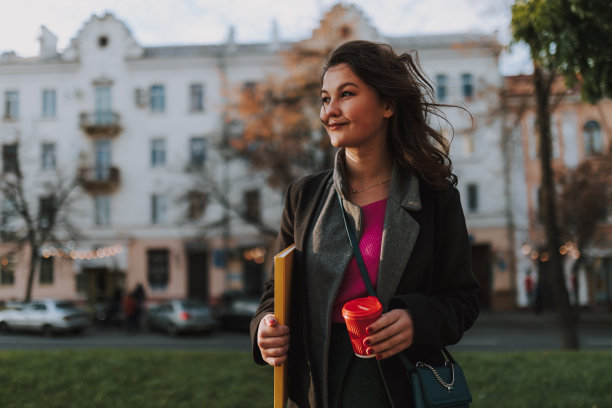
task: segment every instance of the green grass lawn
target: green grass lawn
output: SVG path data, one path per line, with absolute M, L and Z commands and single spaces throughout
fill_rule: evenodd
M 100 408 L 211 407 L 272 407 L 272 368 L 255 366 L 246 352 L 192 351 L 160 351 L 73 350 L 69 351 L 0 351 L 0 408 L 52 408 L 57 407 Z M 548 408 L 574 407 L 595 408 L 612 407 L 612 351 L 600 352 L 583 352 L 476 353 L 454 353 L 466 372 L 474 400 L 471 408 Z

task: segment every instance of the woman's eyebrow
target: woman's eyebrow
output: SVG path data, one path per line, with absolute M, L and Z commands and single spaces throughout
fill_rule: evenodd
M 355 83 L 351 82 L 346 82 L 344 83 L 343 83 L 337 87 L 337 90 L 341 90 L 348 86 L 353 86 L 359 88 L 359 85 Z M 320 94 L 327 93 L 329 92 L 325 89 L 321 89 Z
M 346 82 L 342 84 L 336 89 L 342 89 L 348 86 L 354 86 L 358 88 L 359 88 L 359 85 L 355 83 L 351 82 Z

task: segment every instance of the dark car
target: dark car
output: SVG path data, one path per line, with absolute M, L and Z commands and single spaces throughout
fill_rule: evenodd
M 191 299 L 175 299 L 166 301 L 154 306 L 150 307 L 146 316 L 146 322 L 151 329 L 156 329 L 161 330 L 171 335 L 175 335 L 188 332 L 210 332 L 214 330 L 217 324 L 208 305 L 200 301 Z
M 227 294 L 221 297 L 219 306 L 216 309 L 216 317 L 221 327 L 227 329 L 248 331 L 250 326 L 250 322 L 254 315 L 259 304 L 259 297 L 241 294 Z

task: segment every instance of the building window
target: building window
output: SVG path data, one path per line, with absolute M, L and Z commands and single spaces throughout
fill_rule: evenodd
M 152 85 L 150 89 L 150 106 L 151 112 L 165 112 L 165 90 L 163 85 Z
M 95 121 L 96 125 L 108 125 L 113 123 L 115 119 L 112 113 L 111 87 L 107 85 L 101 85 L 95 87 Z
M 188 194 L 188 213 L 187 215 L 189 219 L 194 220 L 201 218 L 203 216 L 206 206 L 206 193 L 199 191 L 190 191 Z
M 474 213 L 478 211 L 479 204 L 478 199 L 479 201 L 478 192 L 478 185 L 476 184 L 468 184 L 467 186 L 468 204 L 468 210 L 470 213 Z
M 584 141 L 585 155 L 590 155 L 602 153 L 603 149 L 601 133 L 601 127 L 597 121 L 588 121 L 585 125 L 583 129 L 583 137 Z
M 55 170 L 56 166 L 56 145 L 53 143 L 43 143 L 41 146 L 41 150 L 42 154 L 41 159 L 41 166 L 42 170 Z
M 166 162 L 166 158 L 165 141 L 164 139 L 153 139 L 151 142 L 151 167 L 161 167 L 165 166 Z
M 110 197 L 106 195 L 99 195 L 94 197 L 94 202 L 95 224 L 100 226 L 105 225 L 110 225 L 110 218 L 111 214 L 110 203 Z
M 149 100 L 149 96 L 147 90 L 140 88 L 136 88 L 134 92 L 135 103 L 138 108 L 144 108 L 148 106 Z
M 5 199 L 2 202 L 0 212 L 1 210 L 0 231 L 0 238 L 5 241 L 10 241 L 15 239 L 16 235 L 17 228 L 15 224 L 18 218 L 17 213 L 15 206 L 11 200 Z
M 85 293 L 89 290 L 88 279 L 89 275 L 85 272 L 81 272 L 76 275 L 75 282 L 75 288 L 77 293 Z
M 204 88 L 203 84 L 190 84 L 190 112 L 204 112 Z
M 200 168 L 204 165 L 206 158 L 206 140 L 202 137 L 194 137 L 190 139 L 190 167 L 195 168 Z
M 473 156 L 472 155 L 474 154 L 475 150 L 474 135 L 470 133 L 466 133 L 468 134 L 463 134 L 461 138 L 462 141 L 464 157 L 468 158 Z
M 466 73 L 462 75 L 462 92 L 464 99 L 469 100 L 473 99 L 474 93 L 474 89 L 473 78 L 472 74 Z
M 42 118 L 56 118 L 56 90 L 43 90 L 42 95 Z
M 612 304 L 612 258 L 608 257 L 604 257 L 600 258 L 596 258 L 593 263 L 593 290 L 594 298 L 597 304 L 608 305 Z
M 245 81 L 243 85 L 243 92 L 245 92 L 252 96 L 254 96 L 257 90 L 258 86 L 257 82 L 255 81 Z
M 167 196 L 163 195 L 153 195 L 151 199 L 151 220 L 152 224 L 161 224 L 167 222 L 167 205 L 168 201 Z
M 5 91 L 5 102 L 4 119 L 17 119 L 19 116 L 19 93 L 16 91 Z
M 231 122 L 227 124 L 227 133 L 230 139 L 233 140 L 237 140 L 242 138 L 244 134 L 245 125 L 243 121 L 237 120 L 232 120 Z
M 253 222 L 255 223 L 260 222 L 261 218 L 260 190 L 250 190 L 244 192 L 245 214 L 245 219 L 249 222 Z
M 14 260 L 12 256 L 2 256 L 0 259 L 0 285 L 7 286 L 14 285 L 15 267 Z
M 107 36 L 103 35 L 98 37 L 98 45 L 100 48 L 104 48 L 108 46 L 109 42 L 109 38 Z
M 40 259 L 39 284 L 53 284 L 54 278 L 54 257 L 44 257 Z
M 56 209 L 55 204 L 54 197 L 50 196 L 39 198 L 39 224 L 41 228 L 46 229 L 51 227 L 54 222 Z
M 18 144 L 8 144 L 2 146 L 2 150 L 3 170 L 4 173 L 16 173 L 18 169 Z
M 443 102 L 446 100 L 447 96 L 447 76 L 443 74 L 440 74 L 436 76 L 436 83 L 437 87 L 436 90 L 436 94 L 438 102 Z
M 147 250 L 148 266 L 148 282 L 151 289 L 156 290 L 164 290 L 167 286 L 169 278 L 169 251 L 165 249 L 161 250 Z
M 111 145 L 110 140 L 106 139 L 99 139 L 95 141 L 94 149 L 95 159 L 95 179 L 99 181 L 104 181 L 109 180 L 110 176 L 110 172 L 112 160 L 111 151 Z

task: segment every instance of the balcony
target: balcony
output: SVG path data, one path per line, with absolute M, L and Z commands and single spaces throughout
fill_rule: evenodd
M 117 136 L 122 130 L 120 123 L 120 118 L 118 114 L 110 111 L 97 111 L 92 113 L 82 112 L 80 115 L 80 125 L 81 129 L 91 136 L 112 137 Z
M 120 170 L 116 167 L 95 167 L 91 168 L 85 167 L 79 170 L 79 181 L 84 189 L 93 194 L 113 193 L 120 185 Z

